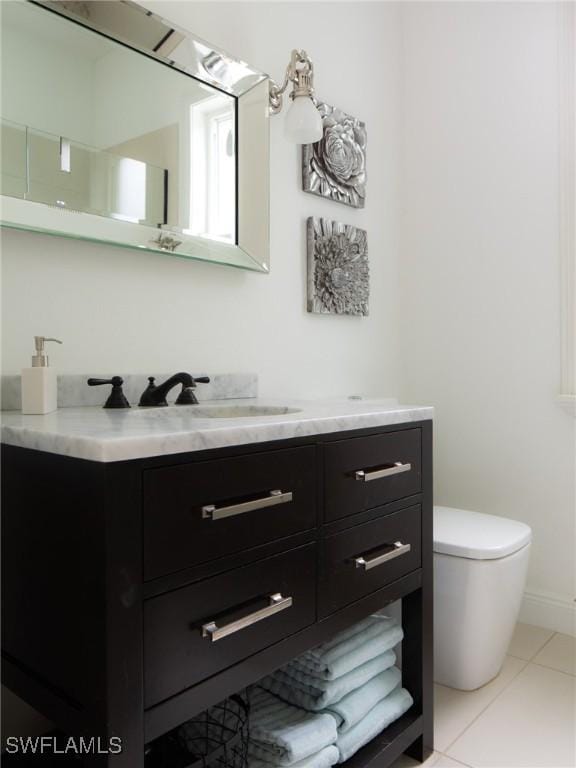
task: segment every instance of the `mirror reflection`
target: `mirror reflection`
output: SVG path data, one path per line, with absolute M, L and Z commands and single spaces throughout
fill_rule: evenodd
M 174 251 L 181 243 L 179 234 L 200 237 L 234 245 L 237 241 L 237 207 L 236 98 L 52 13 L 25 2 L 3 2 L 2 7 L 2 54 L 11 66 L 2 66 L 2 152 L 1 193 L 6 196 L 156 228 L 157 235 L 151 234 L 150 246 Z

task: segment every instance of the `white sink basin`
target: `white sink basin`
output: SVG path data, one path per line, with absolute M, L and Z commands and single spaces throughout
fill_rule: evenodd
M 289 414 L 300 413 L 301 409 L 282 406 L 231 405 L 186 405 L 178 406 L 173 406 L 153 408 L 132 408 L 131 414 L 159 415 L 168 413 L 172 416 L 177 412 L 198 418 L 220 418 L 225 419 L 270 416 L 279 416 Z

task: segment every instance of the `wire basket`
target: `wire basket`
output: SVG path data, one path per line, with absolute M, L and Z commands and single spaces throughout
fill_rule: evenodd
M 152 744 L 147 755 L 146 768 L 247 768 L 248 760 L 249 725 L 249 704 L 246 696 L 236 694 L 191 719 Z

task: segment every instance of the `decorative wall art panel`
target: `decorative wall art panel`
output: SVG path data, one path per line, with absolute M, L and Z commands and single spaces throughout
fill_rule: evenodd
M 366 231 L 353 226 L 322 218 L 310 217 L 307 222 L 308 288 L 308 296 L 307 307 L 309 312 L 356 315 L 368 316 L 369 284 L 369 269 Z
M 303 145 L 303 190 L 357 208 L 363 208 L 365 204 L 366 186 L 366 128 L 364 123 L 338 109 L 321 102 L 316 105 L 322 117 L 324 133 L 323 137 L 318 143 Z

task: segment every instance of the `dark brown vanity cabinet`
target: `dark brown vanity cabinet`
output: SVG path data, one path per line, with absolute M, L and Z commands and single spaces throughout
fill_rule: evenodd
M 118 754 L 95 754 L 85 758 L 85 765 L 143 768 L 145 744 L 388 603 L 402 598 L 402 619 L 405 635 L 402 648 L 403 683 L 415 699 L 413 708 L 348 761 L 358 767 L 377 759 L 383 768 L 405 751 L 421 760 L 432 747 L 432 508 L 431 421 L 240 447 L 113 463 L 99 463 L 3 445 L 3 626 L 3 682 L 68 734 L 122 738 L 123 750 Z

